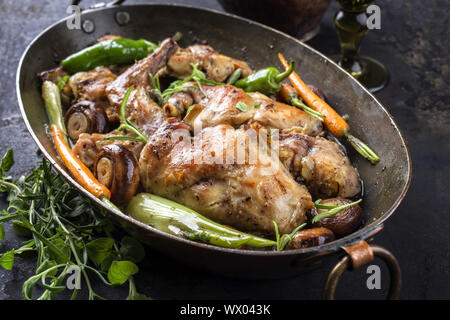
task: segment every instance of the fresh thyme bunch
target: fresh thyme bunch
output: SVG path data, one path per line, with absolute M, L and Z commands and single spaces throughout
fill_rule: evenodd
M 138 272 L 137 263 L 145 257 L 145 250 L 137 240 L 127 236 L 118 241 L 112 234 L 114 226 L 105 216 L 106 212 L 93 204 L 59 175 L 53 171 L 49 162 L 43 159 L 38 168 L 32 170 L 28 176 L 13 180 L 5 175 L 14 164 L 13 152 L 10 148 L 2 159 L 0 167 L 0 193 L 7 193 L 8 208 L 0 213 L 0 242 L 5 236 L 3 224 L 11 220 L 13 231 L 29 239 L 23 242 L 21 247 L 0 253 L 0 266 L 10 271 L 13 267 L 15 256 L 30 251 L 36 253 L 36 273 L 23 283 L 23 298 L 28 300 L 35 299 L 53 299 L 58 293 L 69 290 L 66 286 L 72 271 L 79 270 L 80 285 L 87 287 L 90 299 L 105 299 L 92 290 L 91 277 L 98 277 L 104 285 L 112 287 L 129 283 L 129 294 L 127 299 L 149 299 L 145 296 L 137 292 L 132 276 Z M 38 297 L 33 296 L 33 290 L 38 284 L 44 292 Z M 70 299 L 75 299 L 79 291 L 75 286 Z

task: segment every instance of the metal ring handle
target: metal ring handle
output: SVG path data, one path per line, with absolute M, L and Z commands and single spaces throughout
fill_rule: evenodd
M 115 0 L 108 3 L 105 3 L 103 2 L 93 6 L 95 8 L 106 6 L 107 7 L 114 6 L 118 6 L 122 4 L 122 3 L 127 0 Z M 72 0 L 72 5 L 77 5 L 83 0 Z
M 390 272 L 390 284 L 388 296 L 388 300 L 397 300 L 399 297 L 402 281 L 401 276 L 401 272 L 400 267 L 396 258 L 389 251 L 382 247 L 374 245 L 370 245 L 374 255 L 380 257 L 387 265 Z M 352 267 L 352 262 L 350 257 L 351 256 L 347 255 L 337 263 L 330 273 L 326 282 L 323 293 L 323 299 L 328 300 L 334 300 L 335 291 L 339 281 L 340 277 L 344 272 Z

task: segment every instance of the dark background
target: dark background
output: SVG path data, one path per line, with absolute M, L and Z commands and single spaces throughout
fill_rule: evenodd
M 375 95 L 395 118 L 408 143 L 413 162 L 413 174 L 412 183 L 407 196 L 396 212 L 386 223 L 385 228 L 375 239 L 374 243 L 385 247 L 397 257 L 402 268 L 403 278 L 402 299 L 450 299 L 450 219 L 448 183 L 450 167 L 449 146 L 450 129 L 449 122 L 449 69 L 449 16 L 450 2 L 446 0 L 423 1 L 419 0 L 380 0 L 376 2 L 381 8 L 381 30 L 370 31 L 363 42 L 362 53 L 378 59 L 390 70 L 391 78 L 388 87 Z M 0 154 L 4 153 L 9 147 L 15 150 L 16 164 L 11 172 L 14 177 L 24 174 L 36 164 L 37 158 L 35 154 L 37 147 L 28 133 L 21 118 L 15 91 L 15 73 L 21 54 L 34 37 L 49 25 L 66 16 L 66 11 L 69 1 L 1 0 L 0 8 Z M 141 269 L 136 278 L 138 290 L 156 299 L 320 299 L 323 285 L 333 265 L 324 265 L 321 269 L 293 278 L 274 281 L 248 281 L 223 278 L 185 267 L 148 248 L 146 260 L 140 265 Z M 386 295 L 389 275 L 382 261 L 374 260 L 382 268 L 382 290 L 368 290 L 366 286 L 366 269 L 345 273 L 337 290 L 337 298 L 352 299 L 381 299 Z M 22 282 L 34 272 L 34 259 L 17 258 L 14 269 L 10 271 L 0 270 L 0 299 L 21 299 Z M 307 43 L 327 55 L 338 54 L 339 45 L 332 21 L 337 5 L 334 1 L 323 18 L 319 35 Z M 5 239 L 0 245 L 0 253 L 19 245 L 21 241 L 7 225 Z M 188 1 L 177 0 L 172 2 L 188 4 L 222 10 L 216 0 Z M 126 297 L 128 288 L 97 290 L 105 296 L 118 299 Z M 0 198 L 0 209 L 6 206 L 4 198 Z M 144 3 L 152 1 L 130 1 L 126 3 Z

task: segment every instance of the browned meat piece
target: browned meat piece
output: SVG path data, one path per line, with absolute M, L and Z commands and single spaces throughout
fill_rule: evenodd
M 168 198 L 183 204 L 214 220 L 237 228 L 241 230 L 273 234 L 274 230 L 272 220 L 276 221 L 282 234 L 289 232 L 306 220 L 306 212 L 313 207 L 312 199 L 306 188 L 297 183 L 277 158 L 271 157 L 266 153 L 259 153 L 257 157 L 252 158 L 257 152 L 257 143 L 251 139 L 246 130 L 242 129 L 236 130 L 228 125 L 220 125 L 204 129 L 190 141 L 189 126 L 171 117 L 168 122 L 156 131 L 144 148 L 139 161 L 142 186 L 147 191 Z M 234 155 L 241 152 L 241 162 L 238 155 L 234 160 Z
M 194 127 L 199 127 L 203 128 L 220 124 L 227 124 L 237 127 L 246 122 L 251 121 L 256 121 L 268 128 L 283 129 L 294 129 L 298 132 L 310 135 L 319 135 L 323 133 L 322 128 L 322 123 L 301 110 L 297 108 L 271 99 L 263 94 L 254 92 L 248 94 L 241 89 L 235 87 L 230 85 L 220 85 L 216 86 L 202 85 L 207 97 L 198 89 L 188 88 L 185 92 L 177 94 L 169 98 L 179 102 L 173 102 L 179 110 L 186 106 L 185 98 L 179 100 L 177 96 L 190 94 L 194 102 L 205 107 L 203 111 L 198 115 L 192 123 Z M 236 107 L 239 101 L 243 103 L 247 106 L 247 111 L 242 111 Z M 187 83 L 186 86 L 196 85 L 194 83 Z
M 112 106 L 116 107 L 116 113 L 119 114 L 120 106 L 123 98 L 127 90 L 133 85 L 136 87 L 130 95 L 127 105 L 127 116 L 130 116 L 130 120 L 144 132 L 149 137 L 160 125 L 165 118 L 161 109 L 150 97 L 149 93 L 151 89 L 151 82 L 149 78 L 149 73 L 155 75 L 166 66 L 168 60 L 178 47 L 172 39 L 166 39 L 160 45 L 157 50 L 147 57 L 137 62 L 120 75 L 119 75 L 115 81 L 109 84 L 106 90 L 108 98 Z
M 287 132 L 285 131 L 280 134 L 279 151 L 280 159 L 283 163 L 298 180 L 304 182 L 312 194 L 316 197 L 331 197 L 338 196 L 346 198 L 350 198 L 358 194 L 361 190 L 361 188 L 358 171 L 352 166 L 350 160 L 343 152 L 336 143 L 320 137 L 313 137 L 293 132 Z
M 68 83 L 71 88 L 73 93 L 76 100 L 80 100 L 101 101 L 107 99 L 105 90 L 108 84 L 112 83 L 116 79 L 116 75 L 107 68 L 102 66 L 99 66 L 92 70 L 84 72 L 80 72 L 76 73 L 70 77 Z
M 65 71 L 64 71 L 62 67 L 58 67 L 47 71 L 44 71 L 38 74 L 38 78 L 43 82 L 46 81 L 50 81 L 56 84 L 58 82 L 58 78 L 62 78 L 68 75 L 69 74 Z
M 192 97 L 189 93 L 185 92 L 178 92 L 170 97 L 167 101 L 163 108 L 165 113 L 167 117 L 175 117 L 180 118 L 188 108 L 188 107 L 192 105 L 194 101 Z
M 92 170 L 97 156 L 104 146 L 115 144 L 121 145 L 125 147 L 129 150 L 135 155 L 137 160 L 143 147 L 143 143 L 131 141 L 107 140 L 103 140 L 104 138 L 112 136 L 122 135 L 124 134 L 115 130 L 107 134 L 97 134 L 99 133 L 90 134 L 84 133 L 80 134 L 78 139 L 72 150 L 75 154 L 86 166 Z
M 123 38 L 123 36 L 117 35 L 105 35 L 101 37 L 100 36 L 97 40 L 96 38 L 95 44 L 105 41 L 110 40 L 118 39 Z
M 142 130 L 145 135 L 150 136 L 165 119 L 161 108 L 154 102 L 150 98 L 148 92 L 151 87 L 148 77 L 148 72 L 155 73 L 164 66 L 168 58 L 176 49 L 176 44 L 169 39 L 162 42 L 159 48 L 152 54 L 144 59 L 139 61 L 124 72 L 108 85 L 106 89 L 108 98 L 112 106 L 109 110 L 110 120 L 114 119 L 118 122 L 119 118 L 120 105 L 127 90 L 133 85 L 136 87 L 130 95 L 127 106 L 127 111 L 130 120 Z M 113 144 L 119 144 L 124 145 L 134 153 L 137 159 L 144 144 L 130 141 L 104 141 L 104 137 L 124 134 L 114 131 L 106 135 L 98 134 L 80 134 L 78 140 L 73 149 L 82 162 L 90 168 L 93 167 L 96 156 L 100 151 L 102 146 Z
M 182 79 L 188 77 L 193 72 L 192 64 L 198 64 L 200 69 L 206 71 L 207 78 L 219 82 L 224 82 L 236 69 L 241 68 L 242 70 L 242 76 L 245 77 L 252 73 L 251 68 L 243 61 L 237 60 L 221 54 L 215 51 L 212 47 L 205 45 L 194 45 L 185 49 L 181 48 L 170 58 L 168 62 L 169 72 L 174 76 Z

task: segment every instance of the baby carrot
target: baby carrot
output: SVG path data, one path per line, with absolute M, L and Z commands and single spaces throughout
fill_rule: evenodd
M 110 191 L 96 179 L 92 173 L 76 156 L 67 144 L 61 131 L 55 124 L 51 125 L 52 138 L 58 152 L 61 158 L 65 165 L 77 181 L 79 183 L 87 190 L 95 196 L 100 199 L 106 197 L 108 200 L 111 196 Z
M 316 111 L 324 115 L 324 123 L 327 128 L 335 137 L 340 138 L 344 136 L 345 132 L 349 130 L 349 126 L 343 118 L 330 106 L 313 92 L 309 88 L 295 72 L 292 72 L 289 77 L 290 80 L 300 96 L 305 101 L 307 105 Z M 279 52 L 278 56 L 281 62 L 285 68 L 289 65 L 283 55 Z
M 367 145 L 363 142 L 349 133 L 350 127 L 342 117 L 330 106 L 313 92 L 302 80 L 294 70 L 289 76 L 290 81 L 300 96 L 310 108 L 320 113 L 324 116 L 323 121 L 328 130 L 336 137 L 339 138 L 345 137 L 355 149 L 359 153 L 366 158 L 373 164 L 377 163 L 380 159 L 376 153 Z M 278 53 L 279 60 L 283 65 L 286 70 L 290 66 L 282 54 Z

